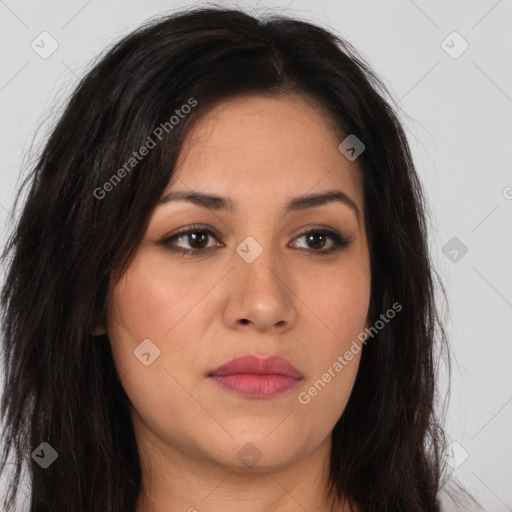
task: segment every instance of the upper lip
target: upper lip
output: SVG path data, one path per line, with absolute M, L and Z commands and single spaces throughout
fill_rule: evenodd
M 281 375 L 290 377 L 298 380 L 304 377 L 289 361 L 278 356 L 272 356 L 263 358 L 249 355 L 235 358 L 228 361 L 209 373 L 208 376 L 221 376 L 237 374 L 275 375 Z

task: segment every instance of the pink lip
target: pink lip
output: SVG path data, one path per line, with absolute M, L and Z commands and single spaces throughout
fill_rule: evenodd
M 254 356 L 242 356 L 229 361 L 207 375 L 224 388 L 252 398 L 265 398 L 274 396 L 290 389 L 296 385 L 299 380 L 303 379 L 302 375 L 291 363 L 284 359 L 276 356 L 261 358 Z

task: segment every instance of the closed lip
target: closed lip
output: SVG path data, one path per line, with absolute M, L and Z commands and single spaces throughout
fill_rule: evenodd
M 207 377 L 218 377 L 239 374 L 268 375 L 280 375 L 292 378 L 296 380 L 302 379 L 303 375 L 288 361 L 278 356 L 263 357 L 248 355 L 235 358 L 228 361 L 209 373 Z

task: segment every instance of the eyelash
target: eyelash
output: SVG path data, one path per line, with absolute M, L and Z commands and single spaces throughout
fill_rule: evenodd
M 217 235 L 211 230 L 202 226 L 194 225 L 185 230 L 163 239 L 161 243 L 173 252 L 181 254 L 185 256 L 194 256 L 200 253 L 205 253 L 217 247 L 210 247 L 202 249 L 188 249 L 172 246 L 173 241 L 193 233 L 204 233 L 216 239 Z M 335 245 L 329 250 L 300 249 L 305 250 L 311 253 L 310 255 L 326 256 L 347 247 L 351 242 L 343 237 L 337 232 L 330 229 L 322 228 L 314 228 L 299 234 L 296 238 L 297 239 L 306 235 L 315 234 L 320 234 L 329 236 Z

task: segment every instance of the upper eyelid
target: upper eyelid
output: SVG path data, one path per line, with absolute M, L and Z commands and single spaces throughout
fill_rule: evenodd
M 165 236 L 163 240 L 166 241 L 182 236 L 186 236 L 188 234 L 195 232 L 202 231 L 206 232 L 211 235 L 215 236 L 216 238 L 220 236 L 214 229 L 209 227 L 203 226 L 192 226 L 181 229 L 178 231 L 169 235 Z
M 215 229 L 208 226 L 196 225 L 191 225 L 165 236 L 163 240 L 168 240 L 172 238 L 182 236 L 198 231 L 203 231 L 208 233 L 216 237 L 220 237 L 220 236 Z M 338 234 L 344 238 L 343 236 L 337 229 L 325 226 L 317 225 L 319 226 L 309 226 L 302 231 L 296 234 L 295 237 L 301 236 L 315 230 L 320 231 L 330 231 L 334 234 Z
M 339 231 L 334 228 L 323 226 L 309 226 L 294 236 L 293 240 L 303 236 L 312 232 L 326 232 L 327 236 L 330 236 L 334 243 L 338 243 L 337 237 L 339 237 L 340 241 L 344 241 L 347 245 L 351 243 L 352 239 L 344 236 Z M 165 237 L 162 242 L 167 243 L 181 237 L 184 237 L 191 233 L 202 231 L 207 233 L 212 236 L 218 241 L 220 236 L 217 234 L 216 230 L 210 227 L 199 225 L 193 225 L 184 228 L 177 232 Z M 195 249 L 198 251 L 205 251 L 209 248 L 204 249 Z M 190 251 L 194 251 L 194 249 L 189 249 Z

